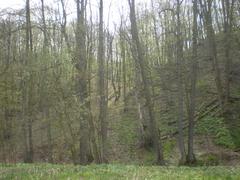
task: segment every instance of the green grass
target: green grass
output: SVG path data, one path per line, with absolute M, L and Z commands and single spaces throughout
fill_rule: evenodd
M 95 180 L 114 180 L 123 179 L 150 180 L 154 179 L 159 180 L 196 180 L 200 179 L 209 180 L 215 179 L 238 180 L 240 179 L 240 167 L 178 167 L 169 166 L 171 167 L 145 166 L 123 165 L 94 165 L 84 166 L 62 165 L 40 164 L 32 164 L 34 165 L 27 164 L 5 165 L 1 164 L 0 167 L 0 179 L 14 179 L 21 180 L 44 179 L 42 180 L 50 179 L 54 179 L 59 180 L 63 179 L 70 180 L 74 179 L 79 180 L 79 179 L 88 180 L 86 179 Z

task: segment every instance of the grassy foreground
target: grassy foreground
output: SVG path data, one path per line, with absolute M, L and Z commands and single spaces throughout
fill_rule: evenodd
M 103 180 L 126 179 L 133 180 L 131 179 L 142 180 L 150 180 L 154 179 L 159 180 L 186 180 L 196 180 L 200 179 L 209 180 L 215 179 L 240 180 L 240 167 L 196 167 L 192 168 L 188 167 L 174 167 L 172 166 L 168 167 L 146 166 L 122 165 L 94 165 L 84 166 L 62 165 L 40 164 L 32 164 L 34 165 L 26 164 L 6 165 L 0 164 L 0 179 L 18 179 L 16 180 L 41 179 L 45 180 L 48 179 L 54 179 L 58 180 L 65 179 L 70 180 L 74 179 L 78 180 L 80 179 Z

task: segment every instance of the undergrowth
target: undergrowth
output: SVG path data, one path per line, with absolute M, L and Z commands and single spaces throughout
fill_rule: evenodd
M 219 117 L 211 117 L 209 116 L 205 118 L 198 122 L 197 128 L 196 130 L 198 134 L 209 135 L 213 137 L 214 139 L 214 143 L 216 143 L 218 145 L 225 146 L 223 147 L 234 149 L 235 147 L 234 141 L 233 141 L 230 130 L 227 127 L 224 122 L 224 119 Z

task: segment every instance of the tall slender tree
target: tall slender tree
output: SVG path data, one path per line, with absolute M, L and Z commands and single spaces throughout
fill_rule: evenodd
M 103 163 L 107 163 L 107 125 L 108 127 L 107 118 L 107 106 L 105 92 L 105 88 L 107 88 L 105 85 L 105 62 L 104 57 L 105 59 L 104 52 L 104 38 L 103 19 L 103 0 L 100 0 L 99 13 L 99 29 L 98 56 L 98 65 L 99 85 L 99 95 L 100 99 L 99 106 L 99 118 L 101 133 L 101 159 Z
M 144 58 L 143 49 L 139 38 L 137 25 L 135 9 L 135 0 L 128 0 L 130 11 L 131 32 L 132 38 L 132 43 L 134 47 L 132 53 L 134 58 L 136 58 L 135 61 L 139 64 L 142 81 L 143 81 L 144 95 L 146 101 L 146 105 L 148 109 L 149 117 L 149 121 L 151 134 L 156 154 L 156 163 L 160 165 L 164 165 L 163 152 L 162 144 L 160 140 L 160 133 L 157 127 L 157 123 L 155 118 L 154 111 L 153 102 L 151 98 L 151 92 L 150 88 L 149 75 L 147 69 L 147 64 Z
M 25 153 L 24 162 L 31 163 L 33 162 L 33 141 L 32 132 L 33 134 L 32 128 L 33 118 L 32 114 L 33 109 L 32 105 L 32 97 L 33 89 L 32 74 L 33 73 L 29 72 L 29 67 L 31 67 L 32 55 L 33 49 L 32 34 L 30 6 L 30 1 L 26 0 L 26 59 L 24 65 L 28 74 L 29 74 L 28 80 L 26 79 L 23 80 L 22 89 L 23 87 L 23 114 L 24 124 L 23 126 L 25 143 Z
M 188 122 L 189 120 L 188 133 L 188 143 L 187 162 L 189 164 L 193 164 L 197 161 L 196 160 L 194 153 L 194 146 L 193 148 L 194 142 L 194 119 L 195 115 L 196 97 L 196 88 L 198 65 L 198 49 L 197 45 L 198 33 L 198 25 L 197 21 L 198 13 L 198 9 L 197 0 L 194 0 L 193 3 L 193 18 L 192 37 L 192 50 L 191 69 L 191 77 L 190 94 L 189 111 Z
M 177 9 L 176 13 L 177 21 L 176 31 L 177 41 L 177 50 L 176 55 L 177 69 L 177 73 L 178 81 L 177 79 L 178 95 L 177 94 L 178 103 L 178 143 L 181 157 L 179 162 L 180 164 L 184 164 L 186 159 L 185 145 L 184 142 L 183 125 L 184 111 L 184 97 L 183 78 L 183 39 L 181 29 L 181 21 L 180 16 L 181 4 L 180 0 L 177 0 Z
M 229 102 L 231 82 L 231 75 L 232 61 L 231 52 L 230 54 L 232 37 L 233 20 L 233 16 L 234 8 L 236 0 L 221 0 L 223 12 L 223 21 L 224 37 L 225 61 L 225 71 L 224 75 L 225 79 L 224 87 L 225 91 L 225 110 L 229 109 L 227 107 L 227 106 Z
M 215 31 L 213 27 L 212 10 L 212 6 L 213 0 L 207 0 L 203 2 L 203 0 L 199 0 L 200 3 L 204 21 L 204 28 L 206 33 L 208 46 L 208 50 L 210 58 L 212 65 L 214 76 L 214 78 L 217 90 L 218 98 L 222 111 L 223 113 L 224 109 L 224 94 L 222 81 L 220 68 L 219 61 L 218 56 L 217 58 L 217 53 L 216 38 Z
M 76 41 L 76 63 L 75 65 L 77 70 L 76 85 L 76 92 L 77 92 L 80 104 L 80 141 L 79 145 L 80 145 L 79 151 L 80 149 L 79 156 L 79 164 L 85 165 L 90 162 L 90 157 L 89 132 L 89 108 L 88 104 L 89 98 L 87 85 L 88 83 L 87 65 L 86 44 L 86 28 L 85 19 L 86 1 L 84 0 L 78 0 L 76 1 L 77 5 L 77 20 Z

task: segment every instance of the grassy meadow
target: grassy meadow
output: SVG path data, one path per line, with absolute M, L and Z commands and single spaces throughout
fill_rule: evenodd
M 222 166 L 202 167 L 184 167 L 168 166 L 164 167 L 154 166 L 146 166 L 124 165 L 119 165 L 115 164 L 111 165 L 93 165 L 85 166 L 63 165 L 39 164 L 1 164 L 0 169 L 0 179 L 19 180 L 48 180 L 46 179 L 67 180 L 106 180 L 122 179 L 137 180 L 192 180 L 216 180 L 214 179 L 239 180 L 240 178 L 240 167 L 226 167 Z

